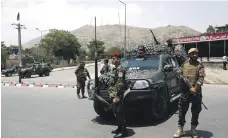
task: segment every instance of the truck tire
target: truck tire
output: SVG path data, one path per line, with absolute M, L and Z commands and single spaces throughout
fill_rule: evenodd
M 112 110 L 110 111 L 105 111 L 105 105 L 100 102 L 99 100 L 95 99 L 93 105 L 95 111 L 102 119 L 109 120 L 113 118 L 114 116 Z
M 25 74 L 26 79 L 27 78 L 31 78 L 31 74 L 32 73 L 28 72 L 26 73 Z
M 42 77 L 43 75 L 44 74 L 39 74 L 39 77 Z
M 12 74 L 10 73 L 6 73 L 5 76 L 8 77 L 12 76 Z
M 45 71 L 44 74 L 45 76 L 49 76 L 50 74 L 50 72 L 49 71 Z
M 158 88 L 158 93 L 157 97 L 155 101 L 153 101 L 152 109 L 153 115 L 157 120 L 165 119 L 166 116 L 167 118 L 168 112 L 168 101 L 169 103 L 168 94 L 167 88 L 163 85 Z

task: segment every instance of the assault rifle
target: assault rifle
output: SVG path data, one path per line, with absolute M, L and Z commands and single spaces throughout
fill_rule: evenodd
M 187 78 L 186 78 L 182 75 L 182 71 L 180 69 L 176 69 L 175 71 L 177 75 L 181 78 L 190 89 L 193 88 L 193 87 Z M 207 111 L 208 110 L 207 106 L 201 101 L 201 103 L 204 107 Z M 192 93 L 193 95 L 197 97 L 197 98 L 201 100 L 200 97 L 199 97 L 196 95 L 197 94 L 199 94 L 197 91 L 196 94 L 195 94 L 196 93 Z

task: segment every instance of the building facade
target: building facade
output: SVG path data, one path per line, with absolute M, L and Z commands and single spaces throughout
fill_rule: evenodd
M 218 26 L 214 27 L 216 31 L 216 33 L 219 33 L 228 32 L 228 24 L 224 25 L 226 26 Z
M 225 54 L 228 54 L 228 32 L 221 32 L 223 33 L 218 33 L 205 35 L 201 36 L 193 36 L 177 38 L 173 39 L 173 43 L 176 44 L 182 44 L 185 48 L 187 52 L 190 48 L 195 48 L 199 49 L 199 57 L 221 57 Z

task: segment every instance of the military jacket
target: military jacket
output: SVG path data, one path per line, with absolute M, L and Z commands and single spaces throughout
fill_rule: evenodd
M 104 64 L 104 65 L 101 70 L 100 73 L 102 74 L 107 73 L 111 71 L 111 68 L 109 64 Z
M 188 79 L 191 84 L 198 90 L 200 90 L 202 85 L 203 85 L 204 77 L 206 76 L 205 71 L 203 64 L 197 61 L 195 62 L 191 62 L 193 61 L 190 60 L 186 61 L 186 62 L 182 64 L 181 69 L 182 67 L 183 76 Z
M 87 69 L 86 68 L 82 68 L 78 67 L 75 71 L 75 75 L 76 75 L 78 79 L 86 79 L 87 75 L 90 79 L 90 75 Z
M 110 97 L 114 97 L 122 95 L 124 93 L 125 87 L 124 88 L 125 84 L 125 72 L 119 71 L 123 68 L 120 64 L 119 66 L 115 66 L 110 73 L 110 80 L 109 93 Z

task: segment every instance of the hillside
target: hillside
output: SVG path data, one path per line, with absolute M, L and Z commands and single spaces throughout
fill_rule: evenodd
M 159 42 L 163 43 L 169 38 L 176 38 L 184 36 L 200 35 L 201 33 L 190 28 L 186 26 L 177 26 L 169 25 L 169 26 L 154 28 L 142 28 L 130 26 L 127 26 L 127 48 L 131 48 L 137 46 L 141 44 L 146 44 L 153 43 L 152 35 L 151 34 L 150 29 L 152 29 Z M 123 46 L 124 44 L 124 25 L 106 25 L 102 26 L 97 26 L 97 39 L 105 42 L 105 47 L 108 48 L 114 46 Z M 86 46 L 87 43 L 93 39 L 94 39 L 94 26 L 88 25 L 86 25 L 82 27 L 71 32 L 79 39 L 79 40 L 82 45 Z M 41 38 L 36 38 L 24 44 L 23 43 L 23 48 L 30 48 L 34 46 L 34 44 L 35 44 L 39 43 L 40 39 Z

